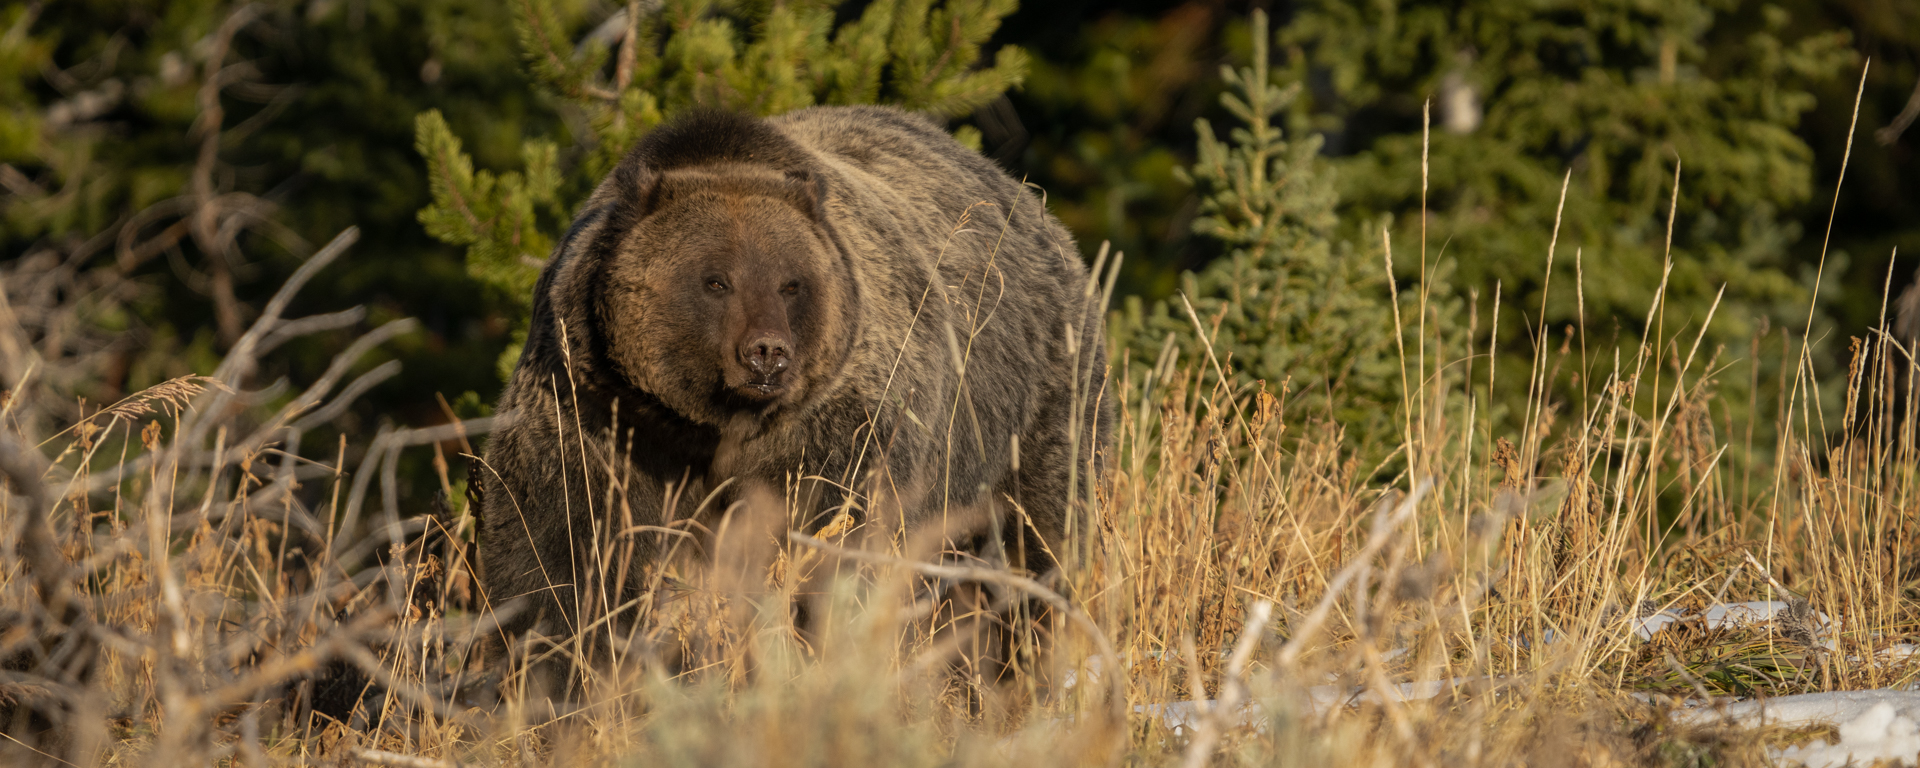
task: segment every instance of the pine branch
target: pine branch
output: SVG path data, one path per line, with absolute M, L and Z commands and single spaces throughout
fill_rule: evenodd
M 976 68 L 982 48 L 1018 0 L 874 0 L 857 19 L 833 29 L 831 4 L 804 2 L 727 6 L 707 0 L 664 0 L 654 13 L 643 0 L 631 0 L 576 45 L 554 0 L 514 0 L 515 30 L 529 73 L 544 87 L 582 108 L 588 120 L 587 151 L 565 166 L 552 143 L 525 142 L 520 170 L 479 171 L 438 112 L 423 113 L 416 122 L 416 146 L 427 162 L 433 200 L 417 217 L 436 239 L 466 247 L 469 274 L 525 307 L 537 266 L 551 242 L 541 211 L 562 219 L 578 200 L 565 199 L 591 188 L 641 134 L 675 112 L 704 105 L 773 115 L 819 103 L 854 104 L 889 102 L 947 117 L 966 115 L 1024 81 L 1030 64 L 1026 52 L 1012 46 L 997 50 L 991 67 Z M 619 45 L 609 87 L 597 82 L 611 42 Z M 977 131 L 959 136 L 977 142 Z
M 460 140 L 453 134 L 438 110 L 429 110 L 416 117 L 416 149 L 428 162 L 430 189 L 434 202 L 420 212 L 419 219 L 434 237 L 453 244 L 469 244 L 479 239 L 483 224 L 467 200 L 467 192 L 473 188 L 473 172 L 470 158 L 462 152 Z

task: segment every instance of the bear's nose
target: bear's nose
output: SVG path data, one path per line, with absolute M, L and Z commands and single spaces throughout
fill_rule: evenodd
M 757 337 L 741 347 L 740 354 L 743 362 L 749 370 L 762 379 L 770 379 L 782 373 L 789 367 L 791 358 L 790 345 L 786 339 L 771 335 Z

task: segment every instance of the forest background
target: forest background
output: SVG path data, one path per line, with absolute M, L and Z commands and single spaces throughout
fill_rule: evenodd
M 1300 392 L 1293 406 L 1364 438 L 1383 429 L 1404 389 L 1391 329 L 1394 305 L 1455 331 L 1424 336 L 1509 350 L 1499 365 L 1526 371 L 1539 335 L 1579 319 L 1614 328 L 1613 343 L 1688 334 L 1725 288 L 1710 336 L 1731 360 L 1771 330 L 1784 340 L 1816 322 L 1815 366 L 1844 371 L 1849 345 L 1880 320 L 1883 287 L 1910 284 L 1920 246 L 1920 131 L 1904 130 L 1920 109 L 1920 6 L 1895 0 L 1600 2 L 1067 2 L 615 3 L 604 0 L 320 0 L 239 4 L 201 0 L 68 0 L 10 4 L 0 15 L 0 248 L 14 271 L 107 269 L 137 277 L 135 294 L 102 300 L 93 327 L 60 334 L 25 321 L 26 344 L 84 347 L 95 374 L 63 385 L 77 413 L 176 376 L 210 370 L 269 296 L 316 246 L 350 225 L 362 232 L 354 253 L 295 300 L 294 316 L 367 305 L 361 328 L 414 316 L 422 325 L 359 362 L 368 397 L 329 425 L 343 435 L 485 414 L 514 351 L 533 274 L 589 186 L 636 134 L 679 108 L 706 103 L 771 113 L 813 102 L 888 101 L 931 112 L 1013 174 L 1038 185 L 1091 260 L 1104 241 L 1123 254 L 1112 334 L 1133 365 L 1148 365 L 1167 344 L 1200 355 L 1181 297 L 1193 302 L 1239 378 Z M 351 335 L 297 338 L 256 380 L 313 381 Z M 1245 66 L 1262 53 L 1268 84 L 1226 101 L 1222 65 Z M 1664 279 L 1668 204 L 1677 172 L 1671 280 Z M 1756 365 L 1727 375 L 1724 390 L 1777 373 Z M 1271 14 L 1272 38 L 1249 42 L 1252 11 Z M 1639 319 L 1664 284 L 1670 317 Z M 1546 294 L 1544 282 L 1565 275 L 1582 293 Z M 1854 142 L 1847 132 L 1855 87 L 1864 87 Z M 1383 231 L 1399 246 L 1389 285 Z M 1735 396 L 1751 412 L 1770 414 L 1773 404 Z M 1273 285 L 1269 304 L 1241 293 Z M 1846 185 L 1829 197 L 1850 150 Z M 1493 326 L 1495 292 L 1509 311 Z M 1502 378 L 1517 393 L 1531 377 Z M 1429 113 L 1431 158 L 1421 155 Z
M 1913 375 L 1920 259 L 1920 5 L 1909 0 L 1319 0 L 1278 4 L 953 0 L 48 0 L 0 4 L 0 592 L 0 762 L 211 765 L 357 758 L 380 764 L 597 764 L 592 758 L 717 765 L 821 754 L 820 764 L 1049 764 L 1106 760 L 1269 763 L 1774 765 L 1812 740 L 1883 729 L 1909 757 L 1917 714 L 1740 733 L 1683 722 L 1678 701 L 1904 688 L 1920 676 Z M 635 137 L 677 112 L 702 105 L 772 114 L 818 103 L 889 103 L 924 112 L 1043 192 L 1107 287 L 1116 428 L 1103 482 L 1090 483 L 1052 587 L 1002 571 L 923 562 L 912 548 L 849 550 L 851 514 L 738 574 L 728 538 L 636 524 L 598 551 L 626 564 L 640 535 L 714 543 L 717 555 L 650 562 L 646 601 L 629 602 L 645 652 L 606 674 L 584 656 L 585 723 L 554 722 L 488 649 L 494 605 L 475 585 L 462 469 L 526 329 L 530 286 L 578 202 Z M 1060 663 L 1022 664 L 1013 686 L 944 670 L 943 616 L 896 609 L 933 577 L 1009 585 L 1050 602 Z M 806 598 L 870 607 L 807 653 L 788 609 Z M 828 593 L 807 586 L 807 568 L 858 561 Z M 1765 607 L 1771 628 L 1724 622 L 1733 606 Z M 1273 717 L 1228 734 L 1249 695 Z M 1170 703 L 1218 699 L 1179 729 Z M 699 669 L 668 680 L 661 647 Z

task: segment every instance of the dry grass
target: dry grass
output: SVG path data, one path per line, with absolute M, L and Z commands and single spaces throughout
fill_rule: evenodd
M 1920 669 L 1886 650 L 1920 632 L 1909 542 L 1916 532 L 1911 358 L 1884 332 L 1857 344 L 1842 412 L 1820 415 L 1804 337 L 1777 331 L 1752 346 L 1786 355 L 1772 446 L 1749 451 L 1725 427 L 1714 381 L 1751 370 L 1699 349 L 1697 327 L 1617 355 L 1543 344 L 1511 431 L 1488 415 L 1485 349 L 1450 349 L 1410 331 L 1402 443 L 1368 466 L 1335 426 L 1287 410 L 1285 385 L 1234 393 L 1218 385 L 1228 360 L 1171 360 L 1147 374 L 1120 364 L 1110 395 L 1122 406 L 1106 474 L 1078 514 L 1063 573 L 1043 582 L 933 555 L 941 544 L 846 525 L 785 541 L 778 509 L 741 509 L 712 537 L 649 529 L 642 534 L 702 541 L 706 552 L 649 567 L 641 601 L 607 608 L 586 641 L 512 644 L 514 658 L 595 658 L 570 709 L 525 694 L 524 678 L 485 660 L 496 617 L 473 579 L 461 482 L 444 458 L 490 426 L 487 419 L 418 430 L 384 428 L 368 442 L 309 446 L 301 440 L 392 369 L 376 366 L 341 388 L 360 356 L 409 326 L 386 325 L 353 344 L 319 382 L 299 393 L 250 386 L 259 356 L 291 335 L 340 325 L 279 318 L 286 299 L 351 241 L 344 237 L 308 263 L 209 377 L 169 382 L 96 413 L 68 413 L 57 382 L 85 379 L 87 357 L 44 342 L 46 330 L 13 320 L 0 451 L 7 547 L 0 559 L 0 761 L 7 764 L 794 765 L 1154 764 L 1457 765 L 1765 765 L 1765 746 L 1802 742 L 1820 732 L 1679 727 L 1665 715 L 1680 699 L 1904 686 Z M 1643 615 L 1743 600 L 1788 600 L 1796 610 L 1775 622 L 1733 628 L 1684 621 L 1646 641 L 1633 628 Z M 1054 609 L 1013 643 L 1018 661 L 1003 678 L 959 653 L 991 617 L 1053 601 Z M 403 450 L 432 451 L 446 505 L 416 502 L 396 468 Z M 1224 702 L 1174 731 L 1158 705 L 1196 699 Z M 1577 371 L 1588 385 L 1582 398 L 1555 397 Z M 794 629 L 796 599 L 813 611 L 811 631 Z M 64 318 L 57 306 L 17 316 Z

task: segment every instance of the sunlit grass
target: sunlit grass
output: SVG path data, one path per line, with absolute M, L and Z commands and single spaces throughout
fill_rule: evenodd
M 795 512 L 781 498 L 758 498 L 700 521 L 605 530 L 600 553 L 623 564 L 635 533 L 685 542 L 670 559 L 632 565 L 640 596 L 593 584 L 581 635 L 504 638 L 494 600 L 478 586 L 457 453 L 472 453 L 490 418 L 309 445 L 303 440 L 391 369 L 357 370 L 359 356 L 407 327 L 391 323 L 357 342 L 309 389 L 247 391 L 256 357 L 304 326 L 280 320 L 288 296 L 350 243 L 349 236 L 316 256 L 209 377 L 174 381 L 74 421 L 44 381 L 86 373 L 77 360 L 34 357 L 6 362 L 26 374 L 0 410 L 6 544 L 0 575 L 0 757 L 7 764 L 812 765 L 1141 764 L 1767 764 L 1767 749 L 1831 736 L 1826 729 L 1681 726 L 1668 713 L 1722 698 L 1907 686 L 1920 674 L 1907 645 L 1920 636 L 1920 568 L 1907 554 L 1916 530 L 1913 358 L 1883 329 L 1856 342 L 1838 414 L 1821 410 L 1806 331 L 1773 330 L 1750 345 L 1789 374 L 1753 390 L 1773 407 L 1772 445 L 1748 446 L 1751 425 L 1727 425 L 1716 381 L 1750 374 L 1763 361 L 1700 348 L 1702 322 L 1624 350 L 1540 333 L 1524 401 L 1489 403 L 1489 339 L 1470 332 L 1466 349 L 1446 348 L 1425 317 L 1400 329 L 1407 380 L 1392 445 L 1349 445 L 1339 425 L 1290 405 L 1287 382 L 1231 388 L 1231 360 L 1163 355 L 1150 369 L 1116 353 L 1109 392 L 1119 414 L 1098 482 L 1079 505 L 1058 573 L 1022 574 L 955 553 L 937 535 L 888 527 L 884 502 L 868 499 L 812 536 L 787 536 Z M 571 696 L 542 697 L 525 673 L 529 660 L 575 670 Z M 1768 622 L 1714 622 L 1711 606 L 1773 600 L 1785 607 Z M 430 488 L 396 470 L 407 451 L 433 452 Z

